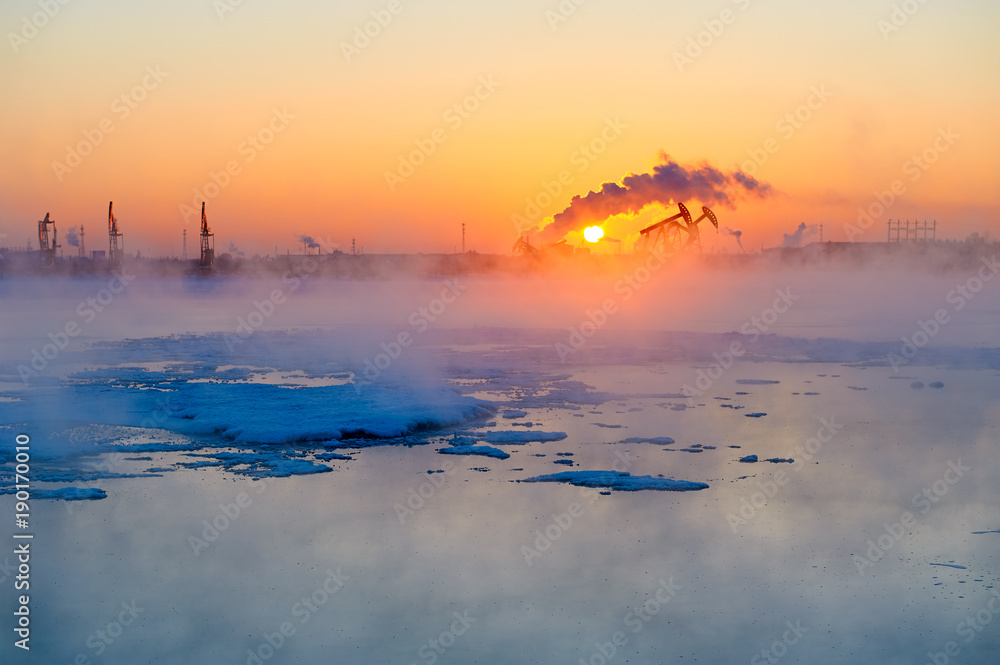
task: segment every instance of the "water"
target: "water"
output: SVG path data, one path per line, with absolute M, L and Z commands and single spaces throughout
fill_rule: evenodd
M 108 493 L 103 501 L 32 501 L 32 650 L 26 662 L 161 663 L 539 663 L 666 662 L 922 663 L 941 651 L 959 649 L 956 662 L 991 663 L 1000 649 L 997 538 L 996 528 L 1000 472 L 996 459 L 1000 376 L 986 356 L 977 368 L 914 363 L 897 371 L 875 362 L 808 362 L 792 342 L 784 359 L 772 351 L 737 360 L 703 394 L 686 400 L 676 394 L 710 368 L 724 340 L 710 336 L 696 352 L 680 350 L 680 338 L 638 350 L 611 332 L 564 364 L 551 350 L 566 333 L 519 329 L 430 331 L 369 389 L 391 392 L 418 377 L 496 403 L 498 415 L 372 447 L 340 442 L 350 461 L 315 457 L 329 450 L 316 441 L 260 447 L 189 430 L 167 410 L 156 428 L 139 427 L 163 386 L 161 372 L 200 383 L 218 366 L 239 383 L 260 382 L 297 392 L 342 387 L 387 336 L 369 330 L 367 348 L 350 327 L 299 333 L 261 331 L 232 356 L 212 337 L 144 338 L 62 355 L 51 373 L 57 385 L 4 383 L 4 423 L 26 422 L 37 444 L 37 471 L 56 468 L 134 474 L 155 470 L 156 477 L 96 478 L 39 484 L 40 488 L 95 485 Z M 516 482 L 538 475 L 590 468 L 708 483 L 709 489 L 688 492 L 597 492 L 564 484 Z M 255 450 L 330 466 L 330 473 L 252 480 L 235 469 L 179 467 L 221 452 Z M 500 446 L 510 459 L 438 455 L 452 433 L 472 436 L 495 430 L 565 432 L 565 440 Z M 152 452 L 102 452 L 94 443 L 144 444 L 169 443 Z M 296 413 L 274 412 L 274 419 L 293 433 L 301 421 Z M 615 443 L 629 437 L 672 437 L 675 444 Z M 739 463 L 749 454 L 795 463 Z M 0 495 L 0 514 L 12 515 L 14 499 Z M 16 600 L 5 592 L 2 613 L 11 618 Z M 337 410 L 338 403 L 303 403 L 303 408 Z M 524 418 L 500 418 L 506 408 L 526 410 Z M 22 425 L 8 425 L 0 433 L 9 442 Z M 22 659 L 7 639 L 1 651 Z

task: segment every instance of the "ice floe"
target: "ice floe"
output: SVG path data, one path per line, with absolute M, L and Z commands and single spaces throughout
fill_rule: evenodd
M 508 459 L 510 454 L 502 450 L 490 446 L 478 445 L 462 445 L 439 449 L 438 452 L 442 454 L 459 455 L 476 455 L 492 457 L 498 459 Z
M 657 445 L 670 445 L 675 443 L 675 440 L 669 437 L 664 436 L 662 437 L 651 437 L 647 438 L 639 437 L 629 437 L 613 443 L 624 444 L 645 444 L 645 443 Z
M 555 482 L 568 483 L 573 485 L 594 488 L 604 488 L 623 491 L 656 490 L 665 491 L 689 491 L 705 489 L 710 486 L 704 483 L 648 476 L 633 476 L 629 473 L 610 470 L 591 470 L 587 471 L 569 471 L 532 477 L 518 482 Z
M 78 501 L 79 500 L 98 500 L 106 498 L 106 492 L 98 488 L 88 488 L 64 487 L 57 489 L 35 489 L 31 490 L 31 498 L 35 499 L 46 500 Z M 17 490 L 14 488 L 0 488 L 0 495 L 5 494 L 14 494 Z
M 558 441 L 567 438 L 567 434 L 563 432 L 525 431 L 488 431 L 479 436 L 488 443 L 503 444 L 524 444 L 532 442 L 543 442 Z

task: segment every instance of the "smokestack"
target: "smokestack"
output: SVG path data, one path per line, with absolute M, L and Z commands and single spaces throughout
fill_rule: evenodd
M 304 254 L 308 254 L 308 249 L 321 247 L 320 243 L 310 236 L 302 234 L 299 234 L 297 237 L 298 241 L 302 243 L 304 247 Z
M 729 208 L 735 207 L 735 201 L 746 196 L 765 198 L 773 192 L 771 187 L 739 171 L 726 173 L 706 164 L 698 166 L 682 166 L 673 160 L 662 150 L 659 155 L 662 163 L 655 166 L 652 173 L 627 174 L 620 183 L 606 181 L 598 191 L 592 191 L 584 196 L 575 195 L 567 208 L 553 216 L 552 222 L 545 227 L 535 227 L 543 242 L 559 241 L 570 231 L 575 230 L 586 224 L 598 224 L 612 216 L 620 214 L 638 214 L 649 205 L 656 204 L 666 205 L 674 202 L 693 199 L 707 205 L 721 204 Z

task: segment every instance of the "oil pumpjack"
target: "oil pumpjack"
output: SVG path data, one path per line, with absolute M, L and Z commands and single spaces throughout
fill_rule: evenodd
M 59 246 L 57 243 L 57 232 L 54 220 L 50 220 L 50 214 L 47 212 L 43 220 L 39 220 L 38 225 L 39 247 L 41 260 L 46 265 L 51 266 L 55 264 L 56 250 Z M 49 224 L 52 227 L 50 240 Z
M 109 203 L 108 223 L 109 235 L 109 249 L 108 258 L 109 266 L 114 267 L 120 267 L 122 263 L 124 255 L 124 244 L 122 239 L 123 235 L 118 228 L 117 221 L 113 213 L 113 201 Z
M 696 219 L 692 219 L 691 215 L 684 203 L 678 203 L 679 213 L 647 227 L 640 231 L 642 242 L 642 251 L 650 251 L 654 249 L 662 242 L 667 251 L 673 253 L 696 248 L 701 251 L 700 235 L 697 224 L 706 218 L 713 224 L 718 232 L 718 219 L 708 207 L 702 206 L 702 215 Z M 651 248 L 649 244 L 651 236 L 653 239 Z
M 201 248 L 200 261 L 199 266 L 203 269 L 209 269 L 213 266 L 214 260 L 214 234 L 211 233 L 207 222 L 207 218 L 205 210 L 205 202 L 202 203 L 201 227 L 200 242 Z

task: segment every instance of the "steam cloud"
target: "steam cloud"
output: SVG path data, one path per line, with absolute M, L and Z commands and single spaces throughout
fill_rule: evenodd
M 663 163 L 654 167 L 652 173 L 629 174 L 619 183 L 605 182 L 599 191 L 592 191 L 584 196 L 575 195 L 567 208 L 554 216 L 552 224 L 536 230 L 543 242 L 560 241 L 568 232 L 586 224 L 598 223 L 614 215 L 625 213 L 637 214 L 647 206 L 655 203 L 666 204 L 679 201 L 696 200 L 706 205 L 722 205 L 729 208 L 734 207 L 734 201 L 746 195 L 763 198 L 771 194 L 772 187 L 738 171 L 727 173 L 706 164 L 697 167 L 680 165 L 661 150 L 660 157 Z
M 741 251 L 745 251 L 742 245 L 741 238 L 742 234 L 743 234 L 742 230 L 734 230 L 724 226 L 723 225 L 722 229 L 726 234 L 734 237 Z
M 229 253 L 235 257 L 241 258 L 245 258 L 245 253 L 238 248 L 233 241 L 230 241 L 228 247 Z
M 818 225 L 808 225 L 802 222 L 793 234 L 783 234 L 783 247 L 792 247 L 792 248 L 801 246 L 806 236 L 817 232 Z
M 74 226 L 67 231 L 66 236 L 66 240 L 70 246 L 79 247 L 79 236 L 77 232 L 77 227 Z

